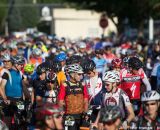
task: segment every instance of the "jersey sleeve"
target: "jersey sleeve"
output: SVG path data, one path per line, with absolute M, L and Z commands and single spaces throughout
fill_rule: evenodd
M 124 103 L 126 107 L 130 105 L 131 105 L 130 100 L 127 94 L 123 91 L 122 90 L 122 95 L 124 102 Z
M 60 90 L 58 96 L 58 100 L 64 100 L 66 94 L 65 91 L 65 86 L 62 84 L 61 83 Z
M 2 74 L 2 79 L 8 80 L 9 78 L 9 76 L 5 71 L 3 75 Z
M 141 79 L 143 79 L 147 76 L 146 75 L 143 69 L 141 67 L 138 71 L 139 73 L 139 77 L 140 75 Z
M 85 84 L 84 88 L 83 92 L 84 90 L 83 94 L 84 92 L 84 98 L 87 98 L 88 100 L 89 96 L 86 85 Z

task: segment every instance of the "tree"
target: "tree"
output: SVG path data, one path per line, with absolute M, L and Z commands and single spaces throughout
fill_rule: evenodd
M 32 2 L 34 1 L 30 0 L 11 0 L 15 2 L 11 5 L 11 10 L 9 14 L 8 12 L 8 17 L 9 27 L 10 31 L 19 31 L 25 29 L 29 27 L 35 27 L 39 20 L 39 18 L 38 9 L 36 5 L 35 6 L 31 5 L 33 4 Z
M 119 32 L 123 31 L 123 26 L 124 20 L 127 18 L 129 20 L 129 24 L 133 27 L 142 28 L 145 20 L 150 18 L 149 17 L 151 16 L 155 18 L 160 14 L 158 11 L 155 11 L 155 5 L 160 2 L 160 0 L 66 0 L 66 1 L 79 8 L 91 9 L 100 12 L 106 12 L 108 16 L 109 17 L 110 17 L 113 22 L 117 27 L 119 31 Z M 116 17 L 118 18 L 118 23 L 115 22 L 113 18 Z
M 7 1 L 5 0 L 0 0 L 0 6 L 1 4 L 0 11 L 0 32 L 3 32 L 4 28 L 4 26 L 6 18 L 7 13 L 7 9 L 6 4 L 7 6 Z

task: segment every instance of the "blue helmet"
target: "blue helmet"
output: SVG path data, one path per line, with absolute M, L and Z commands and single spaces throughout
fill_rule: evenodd
M 57 61 L 62 62 L 60 61 L 65 61 L 67 59 L 67 55 L 63 52 L 61 53 L 60 53 L 55 57 Z

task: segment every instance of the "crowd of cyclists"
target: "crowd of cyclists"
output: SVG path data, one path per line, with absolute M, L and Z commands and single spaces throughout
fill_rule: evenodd
M 96 38 L 89 38 L 76 40 L 72 40 L 44 34 L 32 33 L 34 34 L 28 34 L 18 37 L 11 35 L 8 37 L 0 37 L 0 116 L 0 129 L 5 130 L 64 130 L 91 130 L 95 129 L 102 130 L 125 130 L 129 129 L 134 130 L 160 130 L 160 106 L 159 108 L 160 100 L 160 42 L 156 41 L 149 45 L 144 39 L 140 38 L 135 41 L 123 40 L 116 41 L 115 39 L 110 37 Z

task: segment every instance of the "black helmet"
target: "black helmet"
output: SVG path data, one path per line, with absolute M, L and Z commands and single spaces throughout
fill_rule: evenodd
M 54 83 L 55 82 L 57 78 L 55 77 L 57 77 L 56 72 L 55 74 L 52 70 L 51 72 L 47 72 L 46 75 L 46 80 L 47 82 L 51 82 Z
M 74 55 L 72 56 L 66 60 L 66 65 L 69 65 L 79 63 L 81 62 L 81 56 L 77 55 Z
M 96 67 L 96 65 L 93 60 L 89 60 L 85 62 L 84 62 L 82 66 L 84 71 L 84 73 L 88 73 L 89 71 L 93 71 Z
M 95 54 L 99 54 L 103 55 L 103 49 L 96 49 L 95 52 Z
M 24 65 L 25 63 L 25 59 L 21 56 L 18 55 L 16 56 L 11 57 L 11 60 L 13 64 L 17 64 Z
M 36 72 L 39 76 L 40 75 L 45 72 L 46 72 L 47 68 L 46 70 L 46 63 L 42 63 L 39 65 L 38 66 L 36 70 Z
M 62 70 L 62 66 L 60 62 L 54 62 L 52 66 L 53 67 L 53 71 L 56 72 L 58 72 Z
M 128 66 L 134 69 L 138 70 L 143 67 L 143 65 L 141 61 L 136 57 L 131 57 L 128 62 Z
M 121 111 L 119 107 L 117 106 L 108 106 L 103 108 L 102 108 L 100 112 L 100 118 L 101 122 L 106 123 L 110 122 L 114 122 L 115 120 L 121 116 Z

